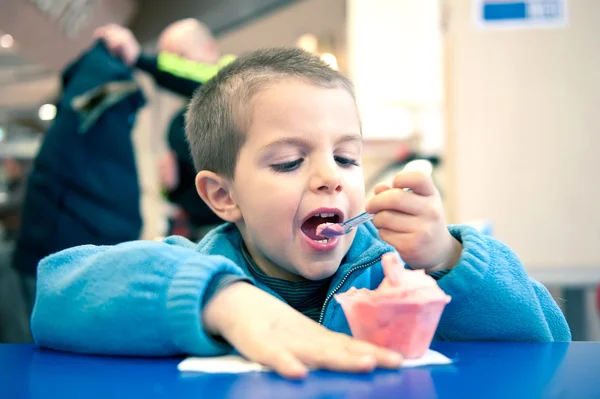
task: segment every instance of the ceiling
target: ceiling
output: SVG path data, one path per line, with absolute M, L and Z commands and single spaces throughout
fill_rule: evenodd
M 170 23 L 182 18 L 195 17 L 207 24 L 216 36 L 223 34 L 264 16 L 282 7 L 300 0 L 193 0 L 171 0 L 167 2 L 160 2 L 153 0 L 138 0 L 136 13 L 131 22 L 130 26 L 140 41 L 145 42 L 155 39 L 163 27 Z
M 52 62 L 45 63 L 43 59 L 34 60 L 25 54 L 36 56 L 39 52 L 32 52 L 25 44 L 21 49 L 19 41 L 15 40 L 14 47 L 7 49 L 0 47 L 0 126 L 11 132 L 20 134 L 41 129 L 44 125 L 37 117 L 38 110 L 41 105 L 55 100 L 59 89 L 59 81 L 57 69 Z M 151 0 L 132 0 L 135 11 L 128 25 L 141 43 L 152 43 L 164 26 L 180 18 L 195 17 L 206 23 L 217 36 L 235 29 L 251 21 L 262 17 L 279 8 L 295 2 L 294 0 L 173 0 L 166 2 Z M 37 33 L 43 36 L 43 30 L 27 29 L 28 40 Z M 63 43 L 56 43 L 58 47 L 69 47 L 68 38 L 62 37 Z M 12 0 L 13 5 L 21 6 L 26 0 Z M 0 19 L 0 37 L 4 26 Z M 31 4 L 23 4 L 23 7 L 31 8 Z M 3 0 L 3 12 L 7 9 Z M 91 23 L 98 19 L 94 16 Z M 91 25 L 88 30 L 95 28 Z
M 58 80 L 56 74 L 45 66 L 31 61 L 19 53 L 16 42 L 13 48 L 7 49 L 0 47 L 0 126 L 5 140 L 0 147 L 0 157 L 7 151 L 16 156 L 27 158 L 36 152 L 36 136 L 45 129 L 46 123 L 41 121 L 36 115 L 41 104 L 53 102 L 58 86 Z M 4 34 L 0 30 L 0 37 Z

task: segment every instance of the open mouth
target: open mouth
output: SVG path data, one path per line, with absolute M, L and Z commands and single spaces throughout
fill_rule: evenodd
M 339 223 L 342 219 L 342 215 L 338 212 L 320 212 L 314 214 L 306 219 L 304 223 L 302 224 L 301 229 L 306 236 L 312 240 L 318 243 L 326 243 L 332 239 L 330 238 L 318 235 L 316 231 L 318 226 L 324 223 Z

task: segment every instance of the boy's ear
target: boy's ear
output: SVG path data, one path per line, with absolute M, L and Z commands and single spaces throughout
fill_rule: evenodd
M 198 173 L 195 180 L 197 192 L 210 208 L 221 218 L 226 221 L 234 223 L 239 222 L 242 218 L 241 212 L 231 192 L 229 181 L 216 173 L 204 170 Z

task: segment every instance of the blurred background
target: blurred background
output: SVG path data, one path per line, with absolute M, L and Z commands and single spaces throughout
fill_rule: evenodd
M 168 2 L 145 0 L 1 0 L 0 9 L 0 307 L 11 308 L 22 284 L 11 266 L 12 252 L 22 224 L 21 213 L 29 173 L 46 134 L 56 117 L 63 71 L 94 43 L 93 30 L 110 22 L 128 27 L 141 45 L 143 52 L 154 52 L 159 33 L 169 24 L 182 18 L 197 18 L 211 30 L 221 53 L 238 55 L 261 47 L 299 46 L 317 54 L 354 81 L 363 124 L 365 143 L 364 165 L 368 189 L 391 176 L 409 161 L 424 160 L 434 165 L 434 177 L 442 193 L 450 223 L 469 223 L 507 243 L 519 256 L 530 274 L 548 287 L 567 316 L 575 340 L 600 340 L 600 192 L 596 151 L 600 151 L 600 113 L 597 109 L 600 99 L 600 2 L 593 0 L 531 0 L 527 1 L 443 0 L 173 0 Z M 136 69 L 135 78 L 147 101 L 139 111 L 131 134 L 140 191 L 141 239 L 152 239 L 174 233 L 197 239 L 215 223 L 193 221 L 182 206 L 166 194 L 164 155 L 172 150 L 168 137 L 170 125 L 187 100 L 158 86 L 148 74 Z

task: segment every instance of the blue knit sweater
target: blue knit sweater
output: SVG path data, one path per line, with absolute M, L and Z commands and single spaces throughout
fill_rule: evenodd
M 161 242 L 136 241 L 112 246 L 82 246 L 66 250 L 44 259 L 39 265 L 37 296 L 32 318 L 32 332 L 37 345 L 63 350 L 87 353 L 149 356 L 181 354 L 208 356 L 228 353 L 232 348 L 208 335 L 203 328 L 200 315 L 204 296 L 211 284 L 226 273 L 250 277 L 247 262 L 242 252 L 242 238 L 235 225 L 225 224 L 209 234 L 197 245 L 179 237 L 171 237 Z M 462 244 L 464 249 L 458 264 L 438 281 L 439 286 L 452 297 L 441 318 L 435 340 L 567 341 L 571 339 L 569 328 L 558 306 L 544 287 L 528 277 L 523 267 L 513 252 L 496 240 L 465 226 L 450 226 L 450 231 Z M 319 321 L 330 330 L 351 334 L 343 311 L 332 295 L 353 287 L 375 289 L 384 278 L 380 257 L 393 249 L 378 239 L 376 230 L 370 223 L 359 227 L 353 244 L 332 280 Z M 268 287 L 255 282 L 258 287 L 276 296 Z

